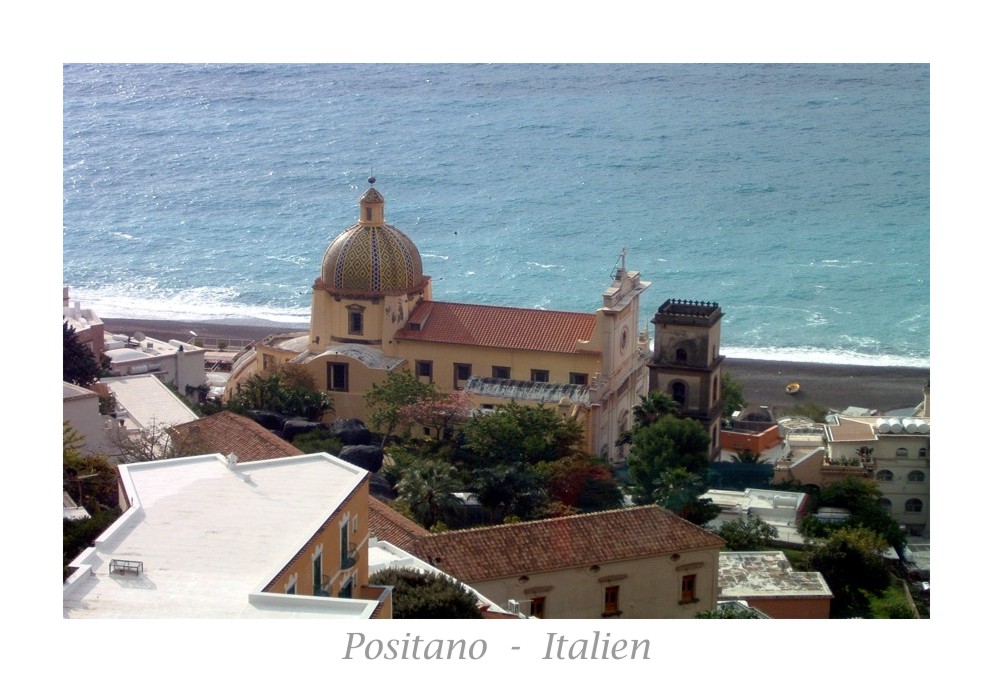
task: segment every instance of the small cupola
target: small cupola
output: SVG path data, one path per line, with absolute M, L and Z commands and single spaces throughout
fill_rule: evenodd
M 360 199 L 360 207 L 359 224 L 366 225 L 384 225 L 384 197 L 372 186 L 376 181 L 375 176 L 368 179 L 370 186 Z

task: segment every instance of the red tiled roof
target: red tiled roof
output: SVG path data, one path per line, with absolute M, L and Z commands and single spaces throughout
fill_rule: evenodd
M 413 549 L 407 550 L 458 579 L 467 583 L 597 564 L 602 564 L 700 549 L 722 547 L 725 543 L 719 536 L 655 505 L 646 506 L 535 521 L 427 535 L 419 539 Z
M 395 337 L 401 339 L 512 349 L 533 350 L 560 353 L 577 353 L 576 341 L 591 339 L 597 315 L 586 313 L 505 307 L 431 301 L 421 303 L 413 310 L 405 328 L 400 330 Z M 413 330 L 411 326 L 419 325 L 420 330 Z
M 388 542 L 405 551 L 409 552 L 419 538 L 429 535 L 428 531 L 379 500 L 370 496 L 369 501 L 369 521 L 371 534 L 380 540 Z
M 190 435 L 191 443 L 197 452 L 229 454 L 234 453 L 240 462 L 266 460 L 298 455 L 302 455 L 302 451 L 249 418 L 227 411 L 223 411 L 173 428 L 180 436 Z

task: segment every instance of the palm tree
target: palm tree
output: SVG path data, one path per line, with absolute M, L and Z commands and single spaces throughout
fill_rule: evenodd
M 745 464 L 758 464 L 764 462 L 760 453 L 756 453 L 747 448 L 732 455 L 733 462 Z
M 458 488 L 455 478 L 455 467 L 442 461 L 427 460 L 418 462 L 405 471 L 396 487 L 399 497 L 406 501 L 418 522 L 429 530 L 437 522 L 449 519 L 459 504 L 459 500 L 453 495 Z
M 644 427 L 655 422 L 666 415 L 678 415 L 681 409 L 681 405 L 668 395 L 660 392 L 652 392 L 645 396 L 640 397 L 641 403 L 633 408 L 635 427 Z

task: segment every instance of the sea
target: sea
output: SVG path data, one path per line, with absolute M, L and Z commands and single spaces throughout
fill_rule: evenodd
M 63 281 L 74 299 L 104 317 L 307 325 L 312 285 L 329 242 L 358 219 L 358 200 L 372 175 L 386 202 L 386 219 L 416 242 L 438 300 L 519 307 L 594 312 L 620 263 L 652 283 L 641 298 L 641 327 L 668 298 L 719 303 L 723 311 L 722 352 L 731 357 L 915 367 L 930 366 L 930 67 L 926 64 L 160 64 L 63 64 Z

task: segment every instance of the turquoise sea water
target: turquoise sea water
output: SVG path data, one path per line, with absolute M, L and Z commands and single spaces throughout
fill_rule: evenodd
M 927 65 L 466 65 L 71 65 L 64 66 L 64 178 L 63 279 L 75 298 L 105 317 L 307 322 L 311 287 L 327 244 L 357 219 L 357 200 L 371 171 L 385 197 L 387 220 L 408 234 L 419 247 L 437 299 L 593 312 L 624 247 L 628 266 L 653 283 L 643 298 L 641 325 L 669 297 L 718 302 L 724 308 L 723 349 L 730 356 L 916 366 L 930 363 L 930 73 Z

